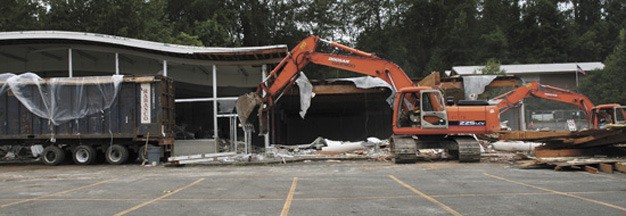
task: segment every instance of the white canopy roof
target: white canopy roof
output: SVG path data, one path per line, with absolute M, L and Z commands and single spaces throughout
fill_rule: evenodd
M 518 74 L 541 73 L 566 73 L 570 72 L 572 73 L 577 71 L 577 66 L 578 66 L 585 71 L 590 71 L 604 68 L 604 64 L 600 62 L 581 62 L 577 63 L 557 63 L 535 64 L 527 64 L 505 65 L 501 65 L 501 69 L 503 69 L 506 74 Z M 481 69 L 486 66 L 458 66 L 452 68 L 453 73 L 459 75 L 466 75 L 481 74 Z

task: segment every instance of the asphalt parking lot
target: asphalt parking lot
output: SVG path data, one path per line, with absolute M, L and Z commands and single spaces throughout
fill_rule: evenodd
M 145 167 L 137 165 L 115 166 L 106 165 L 84 166 L 69 165 L 53 167 L 38 165 L 0 165 L 0 215 L 626 215 L 626 174 L 591 174 L 584 172 L 558 172 L 547 169 L 517 169 L 505 164 L 480 163 L 472 164 L 461 164 L 454 162 L 421 162 L 417 164 L 399 165 L 384 162 L 356 161 L 328 162 L 316 162 L 275 165 L 235 166 Z

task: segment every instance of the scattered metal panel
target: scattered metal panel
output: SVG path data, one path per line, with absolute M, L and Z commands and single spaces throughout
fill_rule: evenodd
M 215 161 L 219 160 L 223 158 L 227 158 L 238 155 L 235 153 L 237 152 L 226 152 L 222 153 L 200 154 L 194 155 L 182 156 L 172 157 L 168 158 L 168 161 L 173 164 L 189 164 Z

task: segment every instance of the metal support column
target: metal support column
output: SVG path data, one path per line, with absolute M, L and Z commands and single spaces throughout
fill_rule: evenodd
M 119 59 L 119 53 L 115 53 L 115 74 L 118 75 L 120 74 Z
M 68 51 L 68 77 L 73 77 L 73 61 L 72 52 L 72 48 L 69 48 Z
M 218 151 L 218 138 L 219 140 L 218 133 L 218 119 L 217 117 L 218 113 L 217 92 L 217 74 L 216 76 L 217 69 L 216 65 L 212 65 L 212 78 L 213 98 L 213 127 L 214 131 L 215 149 L 216 154 Z
M 167 60 L 163 60 L 163 76 L 167 77 L 168 76 L 167 67 Z
M 269 149 L 270 145 L 270 140 L 269 133 L 265 134 L 264 135 L 264 145 L 266 152 Z M 262 82 L 266 79 L 267 75 L 267 65 L 265 64 L 263 65 L 262 66 L 262 72 L 261 70 L 262 76 Z M 266 93 L 265 92 L 261 93 L 264 94 L 261 96 L 265 96 Z
M 520 105 L 519 112 L 519 121 L 520 127 L 519 127 L 521 131 L 525 131 L 526 129 L 525 111 L 525 105 L 523 101 L 522 101 Z

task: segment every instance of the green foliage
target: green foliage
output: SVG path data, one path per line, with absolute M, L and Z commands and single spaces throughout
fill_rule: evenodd
M 507 72 L 505 70 L 501 69 L 501 65 L 499 61 L 495 59 L 490 59 L 485 63 L 485 67 L 481 69 L 481 73 L 485 75 L 503 75 Z
M 6 0 L 0 8 L 0 31 L 14 31 L 35 29 L 81 31 L 115 35 L 171 43 L 200 46 L 252 46 L 276 44 L 286 44 L 291 47 L 310 34 L 341 42 L 378 55 L 399 65 L 413 78 L 424 77 L 432 71 L 443 71 L 459 65 L 482 65 L 490 59 L 497 59 L 504 64 L 600 61 L 606 59 L 618 43 L 619 29 L 626 28 L 626 0 L 585 1 L 577 0 L 347 0 L 121 0 Z M 312 78 L 345 76 L 333 69 L 322 67 L 312 67 Z
M 55 30 L 81 31 L 115 35 L 164 42 L 169 41 L 172 36 L 171 29 L 168 24 L 168 20 L 165 12 L 166 0 L 152 0 L 148 1 L 142 0 L 43 0 L 42 2 L 49 6 L 49 12 L 40 15 L 46 29 Z
M 589 73 L 585 77 L 581 82 L 579 87 L 581 92 L 588 96 L 595 104 L 616 103 L 626 104 L 626 84 L 626 76 L 624 68 L 626 68 L 626 30 L 622 29 L 619 36 L 618 43 L 612 53 L 608 57 L 605 62 L 605 68 L 602 70 L 593 71 Z
M 171 40 L 171 43 L 184 45 L 195 46 L 204 46 L 204 44 L 200 41 L 198 36 L 192 35 L 190 35 L 184 32 L 179 32 L 179 34 Z
M 35 0 L 5 0 L 1 3 L 0 12 L 1 16 L 0 17 L 0 31 L 28 30 L 39 29 L 41 25 L 38 21 L 37 16 L 43 12 L 43 7 Z

